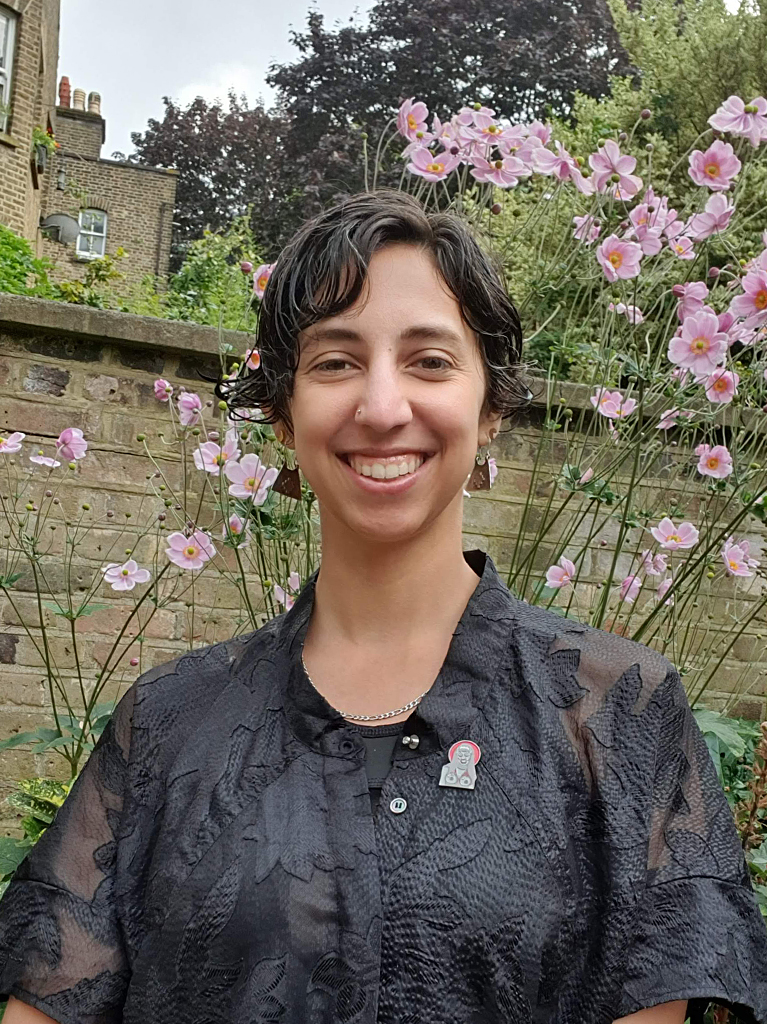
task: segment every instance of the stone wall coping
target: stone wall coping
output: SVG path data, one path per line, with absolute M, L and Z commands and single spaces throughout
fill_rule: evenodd
M 233 357 L 239 357 L 253 342 L 252 334 L 227 329 L 221 332 L 214 327 L 99 309 L 62 302 L 0 293 L 0 328 L 16 333 L 27 329 L 58 336 L 64 335 L 167 350 L 219 354 L 221 341 L 233 345 Z
M 166 168 L 129 161 L 114 160 L 112 159 L 81 154 L 73 150 L 66 150 L 62 148 L 56 152 L 59 157 L 67 157 L 98 164 L 103 164 L 112 167 L 121 167 L 133 170 L 153 173 L 166 176 L 168 175 L 178 177 L 180 173 L 176 168 Z

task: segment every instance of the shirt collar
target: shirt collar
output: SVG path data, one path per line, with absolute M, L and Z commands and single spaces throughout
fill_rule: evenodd
M 485 696 L 496 676 L 510 639 L 510 623 L 515 617 L 515 607 L 518 603 L 501 579 L 491 558 L 485 552 L 475 549 L 464 553 L 464 559 L 481 576 L 454 631 L 444 663 L 434 683 L 408 721 L 409 732 L 418 731 L 433 741 L 420 744 L 418 753 L 427 753 L 435 744 L 443 748 L 461 737 L 483 704 Z M 277 632 L 277 642 L 283 655 L 281 678 L 284 709 L 293 732 L 301 741 L 321 752 L 344 755 L 349 752 L 350 723 L 337 713 L 308 679 L 301 662 L 301 653 L 313 606 L 319 567 L 307 581 L 291 609 L 282 615 Z

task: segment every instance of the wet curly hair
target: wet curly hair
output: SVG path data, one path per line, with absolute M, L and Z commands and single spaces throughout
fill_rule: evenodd
M 506 290 L 501 262 L 481 248 L 462 219 L 450 213 L 427 213 L 419 201 L 406 193 L 387 188 L 352 195 L 304 224 L 280 253 L 266 285 L 259 315 L 255 344 L 261 359 L 257 370 L 246 369 L 244 362 L 234 377 L 219 377 L 213 392 L 225 401 L 234 419 L 237 409 L 260 409 L 260 423 L 282 422 L 291 434 L 293 430 L 289 407 L 299 355 L 298 334 L 321 320 L 338 315 L 354 304 L 362 290 L 372 255 L 389 244 L 406 243 L 430 254 L 439 272 L 459 304 L 463 319 L 476 335 L 486 371 L 487 387 L 484 411 L 509 416 L 532 396 L 521 378 L 522 333 L 519 315 Z

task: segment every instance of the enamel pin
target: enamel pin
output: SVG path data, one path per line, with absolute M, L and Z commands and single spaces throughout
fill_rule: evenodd
M 471 740 L 461 740 L 456 742 L 450 747 L 448 755 L 450 762 L 442 767 L 439 785 L 464 789 L 474 789 L 476 778 L 476 764 L 480 761 L 481 752 L 479 746 Z

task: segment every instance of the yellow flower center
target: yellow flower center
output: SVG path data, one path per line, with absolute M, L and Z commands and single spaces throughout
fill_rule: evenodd
M 428 164 L 426 169 L 432 173 L 441 173 L 444 169 L 444 164 L 437 162 L 433 162 Z
M 121 574 L 125 576 L 129 575 L 129 570 L 128 570 L 124 568 L 121 570 Z
M 719 459 L 714 457 L 709 457 L 706 464 L 708 468 L 713 469 L 718 468 L 719 464 Z
M 723 391 L 727 390 L 727 381 L 722 378 L 718 378 L 715 382 L 713 386 L 715 390 L 719 391 Z
M 259 288 L 263 290 L 265 287 L 268 280 L 267 276 L 263 275 L 258 279 Z
M 673 541 L 671 542 L 681 543 L 681 537 L 678 535 L 674 534 L 667 536 L 667 541 Z
M 621 253 L 616 251 L 612 251 L 609 256 L 609 261 L 615 268 L 619 268 L 622 264 L 623 261 L 623 257 Z
M 197 552 L 196 546 L 190 545 L 185 548 L 185 554 L 189 557 L 193 557 Z
M 714 162 L 711 162 L 705 166 L 705 173 L 712 177 L 717 177 L 720 172 L 720 165 Z
M 417 126 L 417 122 L 412 114 L 408 114 L 407 119 L 408 125 L 411 129 L 415 129 Z
M 489 127 L 482 129 L 484 133 L 493 134 L 498 134 L 500 130 L 498 127 L 499 126 L 491 125 Z
M 698 353 L 703 353 L 707 352 L 710 346 L 709 339 L 704 336 L 697 336 L 691 344 L 691 349 Z
M 754 299 L 754 304 L 757 309 L 762 310 L 767 308 L 767 289 L 761 289 L 756 295 Z
M 255 487 L 255 479 L 256 478 L 252 477 L 246 480 L 247 486 L 251 488 Z
M 732 570 L 736 569 L 739 567 L 739 563 L 733 559 L 729 559 L 729 565 Z

